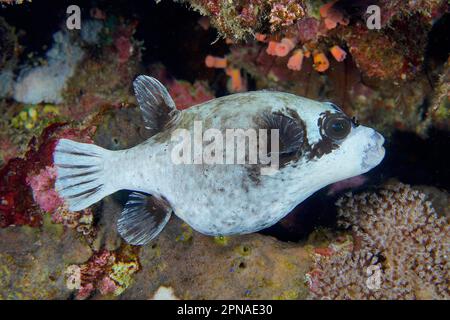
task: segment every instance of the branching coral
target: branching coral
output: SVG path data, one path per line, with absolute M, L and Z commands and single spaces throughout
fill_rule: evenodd
M 343 250 L 334 252 L 331 256 L 316 254 L 316 263 L 314 271 L 310 275 L 310 286 L 314 298 L 348 299 L 450 299 L 449 287 L 450 271 L 449 251 L 450 245 L 450 227 L 445 217 L 438 217 L 430 202 L 426 201 L 424 194 L 406 185 L 399 183 L 388 186 L 377 193 L 350 194 L 338 201 L 340 225 L 352 231 L 354 240 L 353 252 Z

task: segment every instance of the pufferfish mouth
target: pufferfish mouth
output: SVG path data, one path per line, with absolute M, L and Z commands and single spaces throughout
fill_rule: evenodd
M 385 149 L 383 146 L 385 140 L 383 136 L 377 132 L 375 130 L 370 138 L 370 142 L 364 150 L 364 153 L 362 161 L 362 166 L 363 170 L 369 170 L 376 166 L 381 162 L 384 157 L 385 153 Z

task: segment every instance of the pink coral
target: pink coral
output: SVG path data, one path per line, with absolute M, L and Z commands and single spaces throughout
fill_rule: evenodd
M 135 31 L 138 23 L 134 21 L 125 26 L 120 26 L 114 36 L 114 45 L 117 51 L 118 57 L 118 63 L 122 64 L 128 61 L 135 51 L 132 40 L 132 37 Z
M 209 89 L 206 84 L 200 81 L 196 81 L 194 84 L 184 81 L 175 80 L 167 86 L 170 94 L 171 94 L 178 109 L 182 110 L 190 107 L 194 105 L 202 103 L 215 98 L 213 94 Z
M 45 181 L 50 184 L 52 173 L 43 173 L 42 180 L 39 178 L 33 183 L 36 188 L 36 195 L 32 194 L 34 190 L 29 185 L 30 180 L 33 175 L 38 175 L 49 166 L 51 167 L 53 162 L 53 153 L 57 140 L 62 137 L 76 140 L 82 142 L 91 142 L 91 137 L 95 131 L 96 127 L 90 127 L 83 129 L 79 129 L 72 128 L 63 123 L 54 123 L 45 128 L 41 136 L 33 138 L 28 145 L 28 150 L 23 158 L 16 158 L 12 159 L 4 166 L 0 170 L 0 227 L 6 227 L 12 225 L 29 225 L 35 227 L 41 223 L 42 219 L 41 212 L 37 209 L 38 205 L 34 198 L 42 200 L 41 204 L 50 209 L 54 207 L 55 202 L 55 197 L 47 198 L 47 194 L 40 192 L 47 189 Z
M 108 276 L 106 276 L 100 281 L 99 286 L 99 290 L 102 295 L 110 294 L 115 292 L 116 291 L 118 287 L 114 281 Z
M 341 62 L 346 59 L 347 54 L 344 50 L 337 45 L 334 45 L 330 50 L 331 53 L 336 60 L 336 61 Z
M 283 38 L 280 43 L 277 43 L 277 45 L 275 49 L 275 54 L 280 57 L 284 57 L 288 55 L 288 53 L 292 51 L 295 48 L 296 44 L 296 39 L 287 38 Z
M 276 48 L 278 44 L 278 42 L 274 41 L 269 41 L 268 45 L 266 49 L 266 53 L 269 55 L 273 55 L 272 56 L 276 55 Z
M 33 192 L 33 197 L 36 202 L 44 211 L 52 213 L 60 206 L 64 203 L 54 188 L 54 185 L 56 177 L 56 169 L 52 164 L 51 166 L 47 166 L 43 169 L 36 175 L 29 176 L 26 181 L 28 185 L 32 188 Z
M 300 71 L 301 70 L 304 56 L 303 51 L 300 49 L 299 49 L 295 51 L 294 52 L 290 58 L 289 57 L 288 63 L 287 65 L 289 69 L 296 71 Z
M 82 300 L 88 298 L 92 293 L 95 290 L 97 282 L 102 279 L 105 274 L 110 266 L 115 260 L 114 254 L 106 250 L 97 253 L 91 257 L 89 261 L 80 267 L 80 287 L 77 294 L 76 299 Z M 107 289 L 106 285 L 103 289 Z

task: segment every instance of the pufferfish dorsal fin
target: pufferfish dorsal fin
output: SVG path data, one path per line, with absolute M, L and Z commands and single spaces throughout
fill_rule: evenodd
M 156 237 L 160 233 L 171 217 L 172 210 L 169 204 L 163 199 L 139 192 L 132 192 L 118 220 L 117 225 L 118 232 L 127 243 L 134 245 L 144 245 Z
M 167 90 L 157 79 L 144 75 L 140 75 L 133 82 L 134 91 L 139 105 L 142 112 L 146 128 L 156 132 L 162 130 L 176 115 L 179 111 L 177 110 L 174 102 Z

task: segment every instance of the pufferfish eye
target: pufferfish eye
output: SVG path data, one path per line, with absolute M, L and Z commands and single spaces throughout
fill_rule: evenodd
M 324 122 L 324 127 L 323 125 L 325 135 L 330 138 L 334 140 L 341 140 L 345 138 L 350 132 L 352 127 L 351 120 L 344 116 L 338 114 L 334 114 L 327 117 Z

